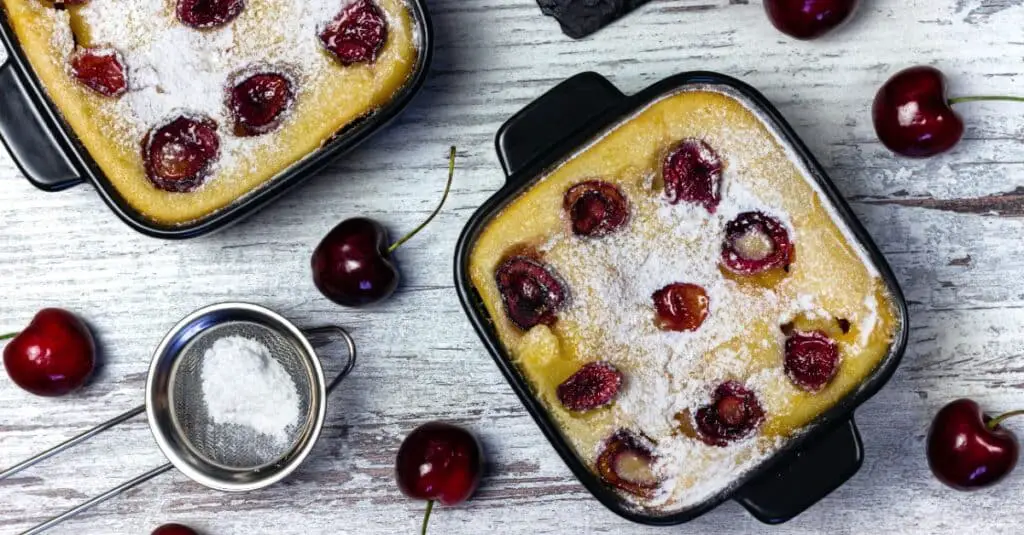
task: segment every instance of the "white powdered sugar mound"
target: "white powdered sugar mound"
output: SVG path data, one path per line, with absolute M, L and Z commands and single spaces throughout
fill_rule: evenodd
M 201 372 L 203 397 L 209 417 L 213 423 L 221 425 L 232 424 L 243 426 L 270 437 L 279 445 L 287 442 L 289 428 L 297 424 L 300 416 L 300 400 L 294 381 L 265 345 L 255 340 L 239 336 L 228 336 L 215 341 L 203 355 Z

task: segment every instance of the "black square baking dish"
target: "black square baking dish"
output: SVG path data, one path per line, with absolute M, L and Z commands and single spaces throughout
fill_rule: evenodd
M 415 25 L 417 61 L 408 79 L 387 104 L 345 126 L 316 150 L 226 206 L 198 219 L 183 224 L 165 225 L 150 220 L 127 203 L 107 178 L 51 101 L 23 51 L 9 22 L 6 10 L 0 7 L 0 39 L 8 54 L 8 59 L 0 68 L 0 139 L 25 177 L 37 188 L 53 192 L 90 182 L 113 212 L 133 229 L 153 237 L 167 239 L 182 239 L 195 237 L 221 229 L 248 216 L 316 173 L 337 157 L 349 151 L 381 129 L 404 110 L 425 81 L 433 53 L 433 32 L 425 0 L 405 0 Z
M 462 233 L 456 249 L 454 266 L 456 287 L 467 315 L 504 376 L 557 452 L 585 487 L 610 510 L 629 520 L 649 525 L 671 525 L 690 521 L 727 500 L 735 500 L 762 522 L 775 524 L 790 520 L 844 483 L 858 471 L 863 459 L 862 443 L 853 418 L 855 409 L 881 389 L 898 367 L 908 339 L 908 315 L 905 299 L 888 264 L 827 175 L 782 116 L 759 92 L 737 79 L 711 72 L 690 72 L 669 77 L 632 96 L 626 96 L 601 75 L 589 71 L 566 80 L 524 108 L 503 125 L 496 136 L 496 149 L 508 181 L 473 214 Z M 799 158 L 834 210 L 879 273 L 893 302 L 897 325 L 887 354 L 857 387 L 784 444 L 781 449 L 745 473 L 730 486 L 691 508 L 666 512 L 637 509 L 611 490 L 580 460 L 499 341 L 493 322 L 469 277 L 470 256 L 475 242 L 486 225 L 522 192 L 602 134 L 664 96 L 698 86 L 737 95 L 760 115 L 768 128 Z

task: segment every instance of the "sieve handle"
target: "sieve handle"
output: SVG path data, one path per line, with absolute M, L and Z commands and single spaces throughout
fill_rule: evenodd
M 354 341 L 347 331 L 340 326 L 331 325 L 302 330 L 307 337 L 324 335 L 329 336 L 335 336 L 342 339 L 347 345 L 348 351 L 348 355 L 347 360 L 343 368 L 326 388 L 327 394 L 331 393 L 352 370 L 356 361 L 356 347 Z
M 75 446 L 119 424 L 144 412 L 146 405 L 141 405 L 84 432 L 53 447 L 0 472 L 0 480 L 3 480 L 19 472 Z
M 19 535 L 37 535 L 78 514 L 100 503 L 170 470 L 173 466 L 170 462 L 138 476 L 115 487 L 85 502 L 23 532 Z

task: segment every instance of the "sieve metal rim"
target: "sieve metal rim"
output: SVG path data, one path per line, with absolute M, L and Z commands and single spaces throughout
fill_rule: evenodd
M 224 302 L 206 306 L 195 311 L 179 321 L 171 328 L 154 351 L 147 377 L 145 398 L 147 421 L 158 447 L 171 464 L 190 479 L 206 487 L 225 492 L 243 492 L 260 489 L 274 484 L 289 476 L 309 455 L 320 436 L 326 415 L 326 378 L 317 353 L 301 329 L 279 314 L 262 306 L 245 302 Z M 310 396 L 311 412 L 314 416 L 309 432 L 290 450 L 291 456 L 278 470 L 268 471 L 268 475 L 247 481 L 229 481 L 211 476 L 187 461 L 167 437 L 168 430 L 158 422 L 158 410 L 167 404 L 156 403 L 159 395 L 165 398 L 170 394 L 157 392 L 156 383 L 160 367 L 169 358 L 177 359 L 178 353 L 168 356 L 169 347 L 181 336 L 183 330 L 191 326 L 204 316 L 224 311 L 242 311 L 268 319 L 300 343 L 313 371 L 313 391 Z

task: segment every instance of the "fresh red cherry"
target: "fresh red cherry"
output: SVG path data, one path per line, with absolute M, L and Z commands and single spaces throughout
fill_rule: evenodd
M 954 104 L 976 101 L 1013 101 L 1024 102 L 1023 97 L 997 96 L 976 96 L 947 98 L 945 76 L 938 69 L 928 66 L 916 66 L 901 71 L 890 78 L 879 90 L 873 102 L 872 114 L 875 131 L 880 141 L 893 152 L 906 156 L 918 158 L 929 157 L 948 151 L 960 141 L 964 132 L 964 122 L 952 108 Z
M 1023 414 L 1024 411 L 1012 411 L 993 418 L 983 413 L 979 405 L 974 400 L 958 399 L 946 405 L 936 414 L 927 437 L 927 456 L 929 467 L 939 481 L 957 490 L 974 490 L 992 485 L 1000 481 L 1015 468 L 1019 456 L 1019 446 L 1016 436 L 1000 424 L 1007 418 Z
M 483 468 L 483 457 L 479 442 L 473 434 L 463 428 L 443 422 L 430 422 L 419 427 L 407 436 L 401 445 L 396 458 L 395 477 L 400 490 L 407 496 L 428 501 L 421 532 L 425 535 L 430 515 L 435 501 L 448 506 L 459 504 L 469 499 L 479 485 Z
M 858 6 L 860 0 L 764 0 L 764 7 L 770 21 L 780 31 L 794 38 L 807 40 L 819 37 L 835 29 L 851 18 Z
M 151 535 L 199 535 L 196 531 L 184 525 L 173 523 L 165 524 L 160 526 L 153 531 Z
M 449 193 L 453 178 L 456 149 L 451 146 L 449 158 L 449 174 L 441 201 L 427 219 L 404 237 L 389 246 L 386 232 L 380 224 L 368 218 L 355 218 L 342 221 L 324 237 L 314 251 L 311 261 L 314 284 L 324 296 L 340 305 L 354 307 L 378 302 L 392 295 L 398 286 L 399 274 L 391 256 L 397 249 L 428 225 L 439 213 Z
M 40 396 L 60 396 L 75 390 L 83 385 L 92 373 L 95 365 L 95 342 L 87 326 L 75 315 L 63 309 L 47 308 L 38 312 L 27 327 L 21 332 L 0 336 L 0 340 L 13 338 L 3 350 L 3 358 L 5 369 L 15 384 L 27 391 Z

